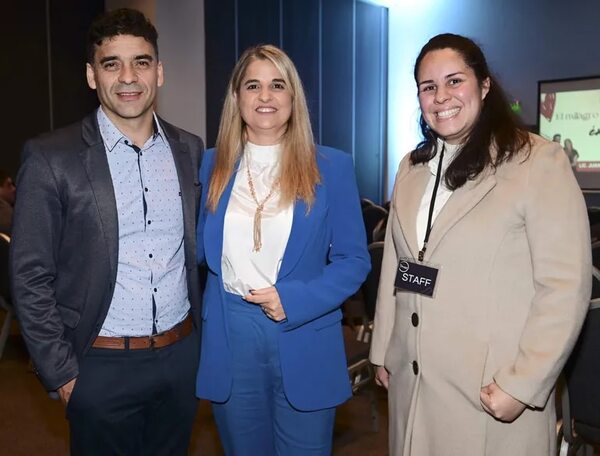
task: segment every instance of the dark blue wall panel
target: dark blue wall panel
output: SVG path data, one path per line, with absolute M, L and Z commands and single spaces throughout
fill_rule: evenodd
M 251 2 L 240 0 L 205 0 L 207 92 L 207 144 L 212 147 L 216 138 L 220 113 L 228 79 L 239 54 L 249 46 L 261 43 L 273 43 L 283 48 L 295 63 L 303 82 L 316 140 L 320 143 L 339 148 L 353 155 L 361 195 L 381 203 L 383 193 L 382 178 L 385 153 L 387 62 L 387 8 L 356 0 L 258 0 Z
M 384 72 L 387 55 L 386 48 L 386 9 L 364 2 L 356 2 L 356 58 L 355 73 L 356 77 L 355 88 L 355 149 L 354 154 L 358 183 L 361 195 L 375 201 L 381 201 L 383 196 L 382 176 L 384 160 L 385 120 L 385 93 L 386 79 L 381 77 Z
M 237 6 L 238 8 L 238 54 L 241 55 L 246 48 L 259 44 L 271 44 L 280 45 L 280 0 L 254 0 L 250 2 L 241 0 L 238 0 Z
M 219 121 L 227 85 L 231 71 L 237 59 L 236 50 L 236 41 L 237 33 L 236 29 L 235 0 L 206 0 L 205 5 L 205 28 L 206 38 L 205 42 L 206 72 L 206 96 L 207 118 L 207 132 L 206 143 L 208 147 L 214 146 L 218 130 Z
M 298 70 L 304 86 L 315 136 L 319 138 L 319 131 L 320 69 L 320 58 L 319 54 L 320 38 L 320 0 L 284 0 L 282 4 L 282 15 L 283 47 L 295 64 Z
M 354 2 L 346 0 L 327 0 L 322 3 L 322 37 L 321 54 L 322 66 L 321 79 L 322 95 L 321 99 L 320 136 L 319 140 L 322 144 L 334 146 L 349 153 L 353 153 L 353 89 L 354 82 L 353 65 L 353 44 Z

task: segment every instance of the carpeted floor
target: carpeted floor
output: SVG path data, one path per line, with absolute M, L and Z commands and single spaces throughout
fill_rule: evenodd
M 3 357 L 0 361 L 0 456 L 56 456 L 68 454 L 68 427 L 64 415 L 64 409 L 60 403 L 49 398 L 28 365 L 28 359 L 24 345 L 15 326 L 8 341 Z M 387 455 L 387 413 L 385 392 L 378 388 L 377 399 L 380 427 L 377 433 L 371 431 L 370 402 L 367 394 L 356 396 L 338 409 L 334 434 L 334 455 L 345 455 L 382 456 Z M 201 401 L 197 413 L 189 455 L 210 456 L 223 454 L 216 431 L 209 404 L 205 401 Z

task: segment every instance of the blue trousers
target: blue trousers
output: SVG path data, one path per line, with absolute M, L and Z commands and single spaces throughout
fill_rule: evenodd
M 229 342 L 232 355 L 232 370 L 233 380 L 231 396 L 226 403 L 212 403 L 213 411 L 225 453 L 229 456 L 271 456 L 330 455 L 335 414 L 335 408 L 307 412 L 295 409 L 287 400 L 283 386 L 278 343 L 279 328 L 277 323 L 266 317 L 259 306 L 245 302 L 239 295 L 225 293 Z

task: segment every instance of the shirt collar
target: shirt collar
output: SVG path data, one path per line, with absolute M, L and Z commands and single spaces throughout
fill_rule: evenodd
M 105 147 L 108 151 L 112 151 L 118 143 L 127 141 L 130 145 L 134 143 L 122 133 L 107 116 L 104 112 L 102 107 L 100 106 L 97 111 L 97 118 L 100 131 Z M 165 136 L 157 117 L 156 113 L 153 113 L 153 128 L 154 134 L 152 135 L 144 146 L 151 144 L 157 140 L 165 141 Z
M 248 141 L 245 145 L 244 150 L 244 158 L 252 163 L 257 163 L 263 165 L 274 165 L 278 164 L 281 156 L 282 150 L 281 144 L 263 146 L 254 144 Z
M 429 160 L 428 164 L 430 171 L 432 175 L 436 176 L 438 168 L 440 152 L 444 147 L 444 154 L 442 166 L 442 175 L 444 175 L 446 170 L 449 165 L 454 159 L 459 151 L 460 145 L 449 144 L 444 141 L 440 137 L 437 140 L 437 153 L 433 158 Z

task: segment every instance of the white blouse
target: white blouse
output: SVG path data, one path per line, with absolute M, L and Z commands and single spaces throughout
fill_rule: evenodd
M 439 187 L 437 191 L 432 218 L 432 226 L 440 212 L 451 196 L 453 191 L 446 186 L 445 178 L 444 178 L 446 170 L 456 155 L 460 146 L 446 143 L 442 140 L 438 138 L 438 152 L 428 163 L 431 175 L 423 196 L 421 202 L 416 221 L 418 248 L 422 249 L 427 227 L 429 209 L 438 168 L 440 151 L 445 147 L 442 168 L 442 174 Z
M 258 201 L 262 202 L 271 190 L 273 184 L 279 176 L 279 169 L 281 150 L 281 145 L 261 146 L 247 142 L 236 176 L 224 219 L 223 247 L 221 263 L 224 287 L 226 291 L 243 296 L 249 293 L 249 290 L 268 287 L 275 284 L 292 226 L 294 205 L 290 204 L 285 207 L 279 207 L 280 193 L 277 189 L 266 203 L 262 215 L 261 231 L 262 247 L 259 252 L 254 252 L 253 227 L 257 205 L 249 190 L 247 166 L 249 165 L 251 175 Z

